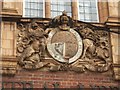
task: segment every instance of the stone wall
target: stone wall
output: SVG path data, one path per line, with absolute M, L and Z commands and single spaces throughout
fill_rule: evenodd
M 120 70 L 120 35 L 119 34 L 111 33 L 111 40 L 112 50 L 112 54 L 114 67 L 114 72 L 115 76 L 114 74 L 115 78 L 116 79 L 118 79 L 116 80 L 120 79 L 120 72 L 119 74 Z M 118 31 L 119 29 L 120 28 L 116 29 L 112 29 L 115 31 Z
M 7 22 L 9 21 L 5 22 L 7 21 L 1 23 L 2 28 L 1 31 L 1 40 L 2 54 L 3 57 L 7 56 L 8 57 L 12 57 L 16 55 L 16 37 L 15 39 L 16 35 L 16 22 Z
M 16 30 L 17 32 L 16 23 L 14 22 L 6 21 L 8 22 L 3 21 L 2 24 L 2 47 L 3 51 L 2 49 L 3 52 L 5 48 L 7 50 L 12 50 L 10 51 L 15 53 L 13 53 L 10 56 L 10 53 L 2 52 L 3 55 L 2 60 L 4 72 L 3 73 L 7 75 L 8 76 L 3 75 L 2 78 L 2 82 L 19 82 L 17 83 L 24 82 L 31 82 L 33 86 L 33 88 L 43 88 L 46 82 L 47 84 L 46 88 L 47 87 L 50 88 L 54 88 L 54 85 L 52 84 L 59 84 L 58 88 L 78 88 L 78 85 L 84 85 L 85 88 L 88 88 L 98 86 L 102 87 L 103 86 L 108 87 L 106 88 L 113 87 L 119 87 L 120 81 L 115 81 L 119 79 L 120 79 L 119 70 L 119 63 L 120 65 L 119 58 L 120 54 L 119 53 L 120 46 L 119 39 L 120 39 L 119 35 L 115 33 L 111 33 L 111 43 L 112 49 L 111 56 L 112 54 L 114 68 L 112 68 L 108 71 L 104 73 L 90 72 L 88 71 L 84 73 L 78 73 L 67 71 L 61 71 L 55 72 L 36 70 L 27 70 L 23 69 L 18 65 L 17 64 L 17 60 L 15 57 L 16 55 L 15 51 L 16 49 L 16 43 L 12 43 L 16 38 L 15 39 L 16 33 L 13 31 Z M 4 88 L 12 88 L 11 83 L 7 84 L 3 84 Z M 24 87 L 20 84 L 15 84 L 14 87 L 17 88 L 22 88 Z M 117 29 L 116 29 L 112 29 L 110 30 L 117 31 Z M 14 30 L 12 30 L 12 29 L 14 26 Z M 6 43 L 4 42 L 7 40 L 8 40 Z M 14 58 L 9 58 L 13 56 Z M 9 44 L 7 43 L 10 42 Z M 14 33 L 14 35 L 12 34 Z M 2 72 L 2 70 L 0 71 Z M 6 25 L 8 26 L 5 26 Z M 11 45 L 13 46 L 10 46 Z M 8 48 L 9 47 L 11 48 Z
M 22 16 L 23 14 L 23 4 L 22 0 L 11 0 L 7 1 L 9 0 L 4 0 L 4 2 L 0 2 L 1 4 L 2 12 L 0 14 L 4 15 L 5 16 Z
M 92 87 L 89 85 L 96 86 L 106 86 L 107 88 L 110 86 L 115 87 L 119 87 L 120 83 L 120 81 L 116 81 L 116 80 L 120 80 L 120 60 L 119 62 L 120 56 L 120 38 L 119 34 L 113 33 L 110 34 L 111 38 L 111 43 L 112 49 L 111 53 L 113 62 L 113 67 L 110 71 L 103 73 L 97 73 L 86 71 L 88 72 L 82 73 L 76 73 L 68 71 L 68 72 L 63 71 L 57 72 L 42 71 L 36 70 L 30 70 L 30 71 L 22 69 L 17 65 L 16 52 L 16 30 L 17 32 L 16 25 L 16 21 L 11 22 L 12 20 L 10 21 L 2 21 L 1 26 L 2 27 L 1 32 L 1 42 L 2 58 L 2 62 L 0 62 L 0 66 L 4 65 L 3 66 L 0 71 L 2 75 L 2 73 L 7 74 L 7 76 L 3 75 L 2 78 L 2 80 L 0 86 L 1 87 L 2 82 L 30 82 L 33 84 L 33 88 L 42 88 L 46 85 L 44 84 L 47 83 L 47 86 L 46 87 L 50 88 L 54 88 L 54 84 L 56 83 L 60 85 L 57 87 L 64 88 L 75 88 L 82 84 L 84 85 L 84 87 L 88 88 Z M 107 18 L 108 14 L 108 12 L 105 12 L 108 10 L 106 6 L 108 4 L 106 3 L 105 3 L 106 5 L 100 5 L 104 7 L 99 8 L 99 11 L 102 13 L 100 17 L 104 22 Z M 112 4 L 109 4 L 109 6 L 110 16 L 114 16 L 117 17 L 117 11 L 116 12 L 117 7 L 116 5 Z M 18 7 L 16 6 L 19 13 L 20 14 L 15 14 L 21 16 L 22 14 L 22 10 L 20 6 L 20 9 L 18 4 L 17 3 Z M 12 88 L 11 83 L 7 84 L 2 85 L 6 88 Z M 17 84 L 15 83 L 14 87 L 18 88 L 22 88 L 24 87 L 20 84 Z M 16 15 L 12 13 L 10 13 L 12 14 L 6 12 L 2 14 L 9 15 Z M 117 31 L 118 33 L 118 29 L 115 28 L 111 28 L 112 31 Z M 50 17 L 49 13 L 45 16 L 48 18 Z M 111 9 L 115 6 L 115 11 L 116 13 L 114 13 L 114 9 Z M 105 11 L 104 14 L 101 10 Z M 76 19 L 76 17 L 73 18 Z M 48 5 L 47 2 L 46 4 Z M 14 11 L 13 9 L 12 11 Z M 114 25 L 112 26 L 114 27 Z M 4 71 L 6 72 L 3 72 Z M 27 88 L 27 85 L 26 86 Z

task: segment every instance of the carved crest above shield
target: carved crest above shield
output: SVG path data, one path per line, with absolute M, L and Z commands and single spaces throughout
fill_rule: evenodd
M 54 18 L 50 21 L 49 26 L 45 26 L 45 28 L 42 27 L 35 21 L 34 20 L 29 23 L 25 24 L 24 23 L 18 24 L 19 34 L 18 32 L 17 47 L 17 53 L 18 61 L 20 66 L 26 69 L 40 69 L 44 68 L 45 70 L 56 71 L 68 71 L 83 72 L 87 70 L 88 70 L 96 72 L 103 72 L 108 71 L 110 67 L 112 62 L 110 52 L 110 47 L 109 32 L 102 30 L 100 30 L 95 26 L 82 22 L 78 22 L 74 21 L 71 17 L 67 16 L 66 12 L 64 11 L 61 15 Z

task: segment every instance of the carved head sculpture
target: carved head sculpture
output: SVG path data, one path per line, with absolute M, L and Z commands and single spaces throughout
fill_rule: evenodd
M 36 30 L 38 27 L 38 25 L 34 19 L 31 24 L 31 28 L 34 30 Z
M 61 24 L 68 24 L 69 19 L 66 12 L 64 10 L 62 13 L 62 17 L 61 15 L 60 20 Z
M 28 30 L 31 36 L 37 37 L 40 38 L 38 37 L 43 37 L 45 34 L 44 30 L 41 28 L 35 20 L 33 20 L 29 25 L 29 29 Z
M 35 52 L 39 52 L 39 48 L 40 44 L 39 40 L 34 40 L 31 45 L 32 47 L 35 51 Z

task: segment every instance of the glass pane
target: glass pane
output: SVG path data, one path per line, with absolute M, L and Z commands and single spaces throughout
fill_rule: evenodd
M 59 4 L 58 9 L 58 11 L 64 11 L 65 9 L 66 8 L 62 5 L 60 6 Z
M 51 0 L 51 4 L 57 4 L 57 1 L 55 0 Z
M 57 5 L 52 5 L 51 8 L 53 10 L 57 10 Z
M 90 2 L 92 0 L 82 0 L 85 2 Z
M 96 2 L 94 1 L 91 2 L 91 7 L 96 7 Z
M 92 18 L 90 19 L 94 20 L 97 20 L 97 14 L 92 14 Z
M 65 6 L 65 10 L 69 12 L 71 12 L 71 6 Z
M 67 2 L 69 1 L 65 2 L 65 5 L 67 5 L 71 6 L 71 2 Z
M 96 5 L 96 3 L 97 5 L 96 0 L 79 0 L 79 8 L 80 20 L 89 21 L 97 21 L 97 10 Z
M 91 8 L 91 13 L 97 13 L 97 12 L 96 8 Z
M 30 0 L 30 2 L 35 2 L 35 0 Z
M 90 7 L 90 2 L 84 2 L 84 6 Z
M 93 20 L 86 20 L 88 19 L 84 20 L 86 22 L 91 22 Z
M 37 3 L 33 3 L 33 7 L 34 9 L 38 9 L 38 4 Z
M 79 0 L 79 2 L 84 2 L 84 0 Z
M 43 4 L 38 4 L 37 10 L 38 9 L 44 10 L 43 9 Z
M 88 20 L 90 19 L 90 14 L 85 14 L 85 19 Z
M 33 16 L 34 16 L 34 10 L 31 10 L 31 11 L 30 15 Z
M 43 0 L 27 0 L 27 2 L 25 2 L 25 16 L 29 17 L 27 16 L 32 17 L 39 17 L 39 13 L 41 9 L 42 11 L 42 18 L 43 16 Z
M 36 7 L 34 5 L 36 4 L 32 3 L 31 4 L 31 8 L 34 9 Z
M 81 7 L 83 7 L 83 2 L 80 2 L 79 5 Z
M 54 3 L 54 0 L 51 0 L 52 4 L 51 4 L 51 15 L 52 15 L 52 17 L 58 16 L 57 15 L 61 15 L 64 10 L 68 13 L 68 12 L 71 13 L 71 2 L 68 2 L 72 0 L 66 1 L 65 0 L 57 0 L 55 2 L 57 2 L 57 5 L 56 6 L 54 6 L 55 4 L 53 4 Z M 58 1 L 58 2 L 57 1 Z M 54 11 L 54 12 L 53 12 Z M 56 12 L 55 12 L 56 11 Z
M 85 7 L 85 13 L 90 13 L 90 8 L 89 7 Z
M 56 17 L 57 16 L 57 12 L 52 12 L 52 17 Z
M 38 17 L 38 11 L 37 10 L 33 10 L 35 11 L 33 12 L 35 17 Z
M 38 17 L 43 17 L 43 11 L 39 11 L 38 13 Z
M 80 19 L 84 19 L 84 14 L 80 14 Z
M 31 12 L 31 10 L 29 9 L 25 9 L 25 15 L 29 16 L 29 15 Z
M 58 1 L 58 4 L 63 5 L 64 5 L 65 1 L 64 3 L 64 0 L 63 1 L 62 0 Z
M 60 12 L 58 12 L 57 15 L 62 15 L 62 11 Z
M 25 2 L 25 8 L 30 8 L 30 3 L 29 2 Z
M 83 13 L 84 12 L 84 8 L 83 7 L 79 7 L 79 12 Z

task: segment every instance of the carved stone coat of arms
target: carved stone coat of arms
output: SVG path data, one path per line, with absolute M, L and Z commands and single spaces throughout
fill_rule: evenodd
M 29 23 L 25 24 L 24 23 L 18 24 L 19 34 L 18 32 L 17 41 L 17 52 L 18 62 L 20 66 L 26 69 L 43 69 L 51 71 L 68 71 L 83 72 L 86 70 L 88 70 L 96 72 L 103 72 L 108 71 L 111 65 L 110 44 L 109 36 L 109 32 L 102 30 L 92 25 L 82 22 L 77 22 L 75 21 L 64 12 L 63 11 L 62 15 L 56 17 L 52 19 L 48 26 L 45 26 L 44 28 L 37 23 L 37 20 L 33 20 Z

